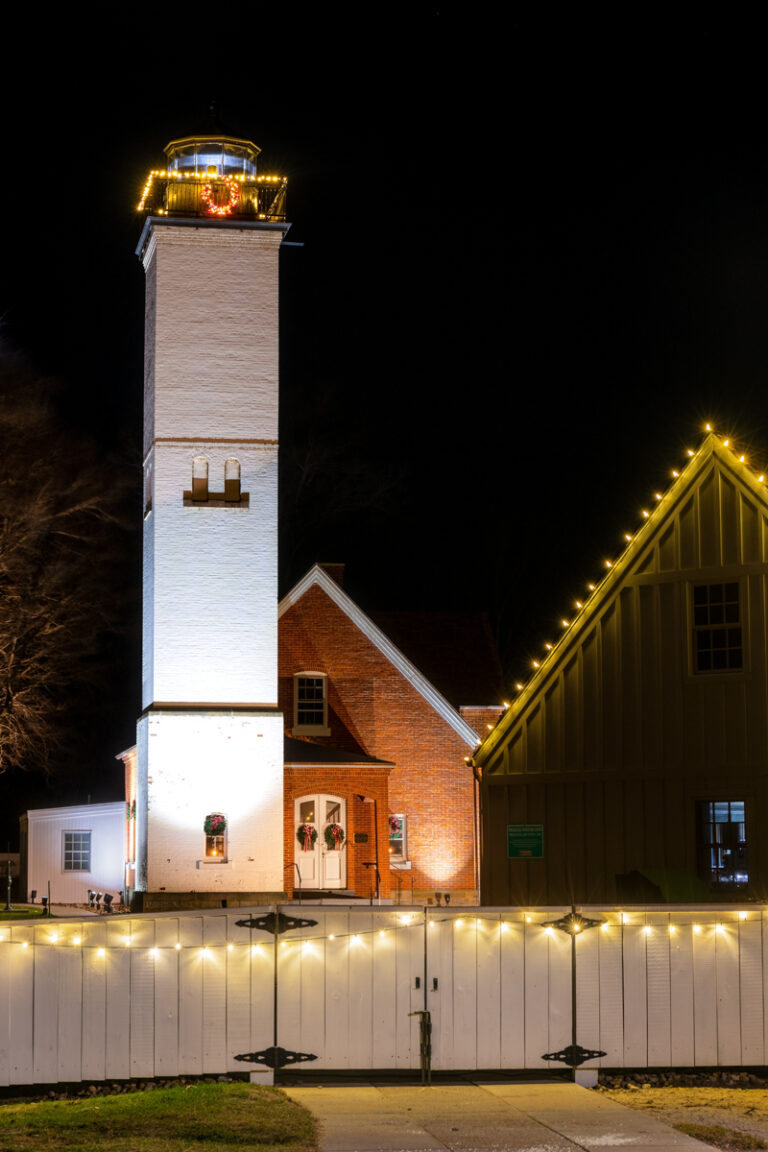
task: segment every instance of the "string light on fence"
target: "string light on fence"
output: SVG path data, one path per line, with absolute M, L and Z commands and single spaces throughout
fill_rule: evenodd
M 384 938 L 393 929 L 422 931 L 428 924 L 430 931 L 445 923 L 458 930 L 474 927 L 475 931 L 498 926 L 500 932 L 507 932 L 514 924 L 523 923 L 552 936 L 556 926 L 567 925 L 563 930 L 573 935 L 581 933 L 585 927 L 595 925 L 606 931 L 617 923 L 648 936 L 656 929 L 667 932 L 671 936 L 686 927 L 699 936 L 705 929 L 721 935 L 728 932 L 729 922 L 682 924 L 668 922 L 665 926 L 637 923 L 633 927 L 630 914 L 623 911 L 614 913 L 615 920 L 604 919 L 591 921 L 581 913 L 570 913 L 559 921 L 536 922 L 533 913 L 520 911 L 512 918 L 479 915 L 455 917 L 449 914 L 422 917 L 413 913 L 400 914 L 383 928 L 376 927 L 356 932 L 319 934 L 315 936 L 294 937 L 279 942 L 282 949 L 289 944 L 300 945 L 299 951 L 313 955 L 313 944 L 347 940 L 349 945 L 360 945 L 364 936 Z M 0 945 L 5 944 L 28 950 L 31 945 L 37 948 L 76 946 L 102 957 L 113 951 L 136 945 L 136 938 L 125 937 L 108 948 L 91 944 L 79 934 L 69 935 L 56 932 L 37 942 L 10 938 L 0 939 Z M 263 945 L 270 941 L 224 942 L 219 945 L 183 945 L 179 942 L 162 946 L 145 947 L 148 956 L 155 959 L 165 951 L 182 950 L 212 959 L 223 953 L 232 954 L 239 945 L 252 956 L 263 955 Z M 735 910 L 731 913 L 733 925 L 749 920 L 749 912 Z M 145 949 L 134 948 L 137 954 Z

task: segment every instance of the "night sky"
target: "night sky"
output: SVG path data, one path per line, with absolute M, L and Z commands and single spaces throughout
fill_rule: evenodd
M 742 20 L 648 23 L 630 15 L 559 17 L 553 8 L 500 23 L 500 9 L 481 4 L 441 10 L 420 5 L 287 9 L 241 21 L 241 10 L 210 9 L 192 33 L 165 34 L 148 15 L 125 29 L 67 21 L 18 35 L 24 79 L 3 77 L 1 338 L 64 385 L 69 420 L 135 474 L 138 530 L 144 274 L 134 252 L 142 223 L 135 209 L 147 170 L 160 164 L 167 140 L 208 129 L 211 101 L 224 125 L 261 146 L 261 171 L 287 174 L 291 247 L 281 256 L 281 592 L 317 560 L 346 561 L 348 590 L 365 609 L 488 609 L 496 630 L 508 682 L 518 678 L 607 556 L 616 555 L 639 513 L 711 420 L 768 464 L 768 173 L 763 39 L 759 25 Z M 87 763 L 61 766 L 60 791 L 38 792 L 38 801 L 112 798 L 120 778 L 111 756 L 132 742 L 139 702 L 137 596 L 126 598 L 126 635 L 116 648 L 120 680 L 97 717 Z M 32 788 L 6 779 L 10 836 Z M 124 536 L 126 587 L 138 590 L 138 533 Z M 296 502 L 297 469 L 310 463 L 311 485 Z

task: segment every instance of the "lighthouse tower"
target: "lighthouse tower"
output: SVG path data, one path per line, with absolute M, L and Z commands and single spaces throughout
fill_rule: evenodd
M 219 136 L 198 136 L 175 141 L 166 147 L 167 166 L 149 175 L 139 209 L 147 215 L 137 252 L 145 268 L 144 482 L 142 714 L 138 722 L 137 903 L 145 909 L 239 904 L 276 899 L 283 891 L 283 720 L 277 705 L 278 255 L 285 232 L 285 180 L 257 173 L 258 148 L 249 141 Z

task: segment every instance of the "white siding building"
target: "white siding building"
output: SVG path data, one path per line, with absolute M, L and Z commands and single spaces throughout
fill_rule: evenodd
M 47 895 L 49 882 L 52 904 L 87 904 L 89 888 L 110 893 L 119 901 L 124 885 L 124 848 L 126 833 L 126 810 L 124 801 L 34 810 L 30 810 L 20 818 L 21 862 L 21 898 L 28 899 L 34 889 L 37 893 L 36 901 Z

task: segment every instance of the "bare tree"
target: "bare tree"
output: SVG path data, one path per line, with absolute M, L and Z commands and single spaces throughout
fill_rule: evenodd
M 50 771 L 54 752 L 66 748 L 75 733 L 84 737 L 85 719 L 78 707 L 104 677 L 109 631 L 117 623 L 114 575 L 120 560 L 120 477 L 115 477 L 84 436 L 65 427 L 54 403 L 55 388 L 17 357 L 0 346 L 0 772 L 14 769 Z

